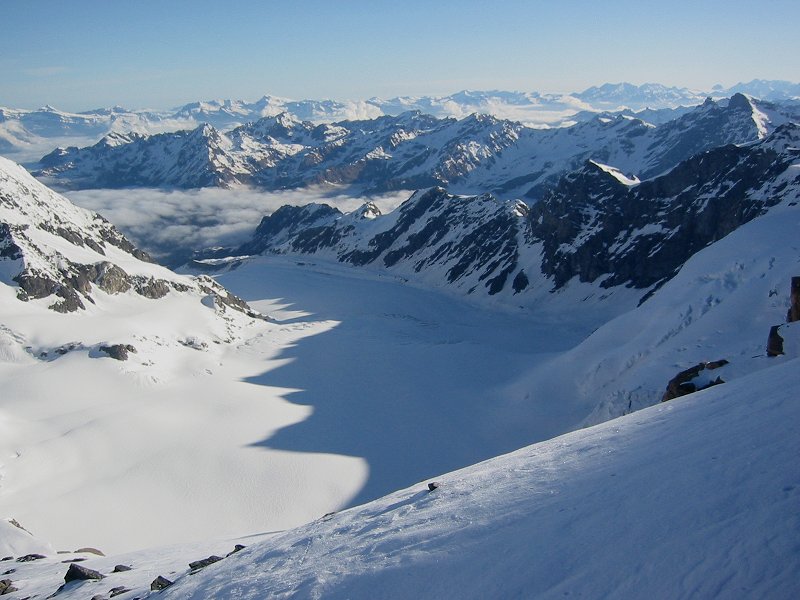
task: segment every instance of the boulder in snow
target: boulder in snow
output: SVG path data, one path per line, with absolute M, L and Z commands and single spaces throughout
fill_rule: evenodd
M 68 583 L 73 581 L 92 580 L 99 580 L 106 577 L 97 571 L 75 563 L 72 563 L 64 577 L 65 582 Z
M 99 347 L 99 351 L 103 352 L 108 355 L 108 356 L 117 360 L 123 361 L 127 360 L 129 353 L 135 353 L 137 352 L 134 346 L 130 344 L 115 344 L 108 346 L 102 345 Z
M 150 589 L 153 591 L 160 591 L 170 586 L 174 583 L 163 576 L 159 575 L 151 584 Z

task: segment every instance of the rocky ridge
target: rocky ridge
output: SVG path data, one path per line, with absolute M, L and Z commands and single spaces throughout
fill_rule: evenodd
M 256 314 L 244 303 L 208 277 L 194 279 L 181 276 L 152 263 L 146 253 L 138 249 L 111 224 L 99 215 L 78 207 L 32 178 L 22 167 L 0 158 L 0 283 L 16 288 L 17 299 L 25 302 L 42 300 L 50 310 L 66 313 L 84 310 L 96 302 L 98 292 L 110 296 L 132 293 L 155 301 L 171 293 L 186 293 L 213 298 L 212 305 L 226 306 L 252 316 Z
M 778 203 L 796 204 L 800 195 L 800 126 L 786 123 L 762 141 L 747 146 L 728 145 L 695 155 L 664 175 L 645 181 L 629 178 L 615 168 L 591 161 L 562 180 L 543 200 L 531 207 L 520 201 L 502 201 L 491 195 L 456 196 L 439 187 L 417 192 L 395 211 L 383 216 L 371 204 L 346 215 L 327 205 L 285 206 L 263 219 L 250 242 L 231 252 L 232 257 L 268 253 L 309 255 L 354 265 L 390 270 L 402 275 L 460 289 L 467 294 L 513 296 L 544 285 L 556 291 L 573 281 L 594 284 L 607 289 L 621 286 L 650 291 L 672 277 L 690 257 Z

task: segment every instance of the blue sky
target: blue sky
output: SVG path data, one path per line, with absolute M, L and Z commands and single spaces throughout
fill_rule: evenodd
M 0 0 L 0 105 L 33 108 L 48 104 L 72 111 L 119 104 L 135 108 L 167 108 L 198 99 L 235 98 L 254 100 L 266 93 L 293 98 L 361 99 L 376 96 L 447 94 L 463 89 L 502 89 L 532 91 L 577 91 L 605 82 L 660 83 L 706 89 L 719 82 L 726 86 L 756 78 L 800 81 L 799 0 L 660 1 L 508 0 L 485 1 L 279 0 L 193 0 Z

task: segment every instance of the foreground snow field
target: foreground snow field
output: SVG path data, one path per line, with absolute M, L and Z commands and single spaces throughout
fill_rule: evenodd
M 443 598 L 561 598 L 565 597 L 618 598 L 796 598 L 800 588 L 799 514 L 800 492 L 800 436 L 795 425 L 800 417 L 798 360 L 794 360 L 733 383 L 586 430 L 572 433 L 439 478 L 440 488 L 430 493 L 422 484 L 301 528 L 247 550 L 197 576 L 184 578 L 164 596 L 168 598 Z
M 233 544 L 165 550 L 108 558 L 91 557 L 83 564 L 109 575 L 104 581 L 68 583 L 60 598 L 87 598 L 122 584 L 132 591 L 119 596 L 124 600 L 147 595 L 150 581 L 160 572 L 176 584 L 150 596 L 179 599 L 236 598 L 566 598 L 795 598 L 800 591 L 798 537 L 800 533 L 800 471 L 797 466 L 800 441 L 796 426 L 800 413 L 796 392 L 800 383 L 799 360 L 778 360 L 775 366 L 730 383 L 516 451 L 463 470 L 435 477 L 441 486 L 431 493 L 423 482 L 370 503 L 328 516 L 249 547 L 190 576 L 186 563 Z M 19 565 L 13 576 L 22 593 L 50 594 L 63 580 L 66 565 L 49 560 Z M 122 561 L 134 570 L 110 575 L 112 566 Z

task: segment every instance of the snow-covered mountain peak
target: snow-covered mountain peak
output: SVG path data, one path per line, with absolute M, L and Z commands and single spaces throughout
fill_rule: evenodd
M 115 147 L 133 142 L 140 139 L 144 139 L 143 135 L 134 132 L 128 133 L 113 131 L 102 138 L 96 145 L 99 147 Z
M 255 122 L 249 123 L 231 132 L 231 135 L 235 137 L 238 132 L 247 133 L 248 135 L 263 138 L 270 137 L 277 140 L 287 140 L 293 136 L 295 130 L 299 129 L 306 133 L 310 132 L 315 126 L 309 122 L 304 122 L 287 112 L 282 112 L 276 115 L 266 116 L 259 119 Z
M 197 138 L 207 138 L 209 139 L 218 138 L 220 134 L 219 134 L 218 130 L 211 125 L 207 123 L 203 123 L 190 132 L 190 137 Z
M 356 213 L 360 219 L 374 219 L 381 216 L 382 214 L 381 210 L 372 202 L 367 202 L 357 209 Z
M 616 168 L 593 160 L 587 161 L 587 166 L 589 169 L 598 168 L 603 172 L 612 175 L 616 180 L 625 185 L 630 186 L 639 184 L 640 180 L 634 175 L 626 175 Z

